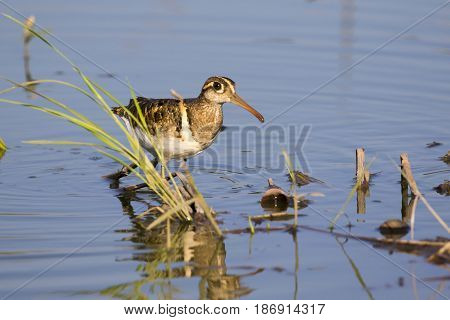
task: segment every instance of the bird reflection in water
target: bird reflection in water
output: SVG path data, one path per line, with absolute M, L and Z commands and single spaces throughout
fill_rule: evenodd
M 181 292 L 173 283 L 173 279 L 199 279 L 197 286 L 199 299 L 234 299 L 250 294 L 252 290 L 242 284 L 242 279 L 259 273 L 264 270 L 251 267 L 234 268 L 238 271 L 243 269 L 243 274 L 230 274 L 226 264 L 226 249 L 223 239 L 217 236 L 208 226 L 188 225 L 176 225 L 172 221 L 171 231 L 165 226 L 148 231 L 144 227 L 152 221 L 144 221 L 137 219 L 130 201 L 144 202 L 140 199 L 123 194 L 120 198 L 124 212 L 129 215 L 132 225 L 131 230 L 117 230 L 117 232 L 131 233 L 131 236 L 122 239 L 134 243 L 137 252 L 129 259 L 141 262 L 136 269 L 142 279 L 109 287 L 101 291 L 100 294 L 122 299 L 173 299 L 182 296 Z

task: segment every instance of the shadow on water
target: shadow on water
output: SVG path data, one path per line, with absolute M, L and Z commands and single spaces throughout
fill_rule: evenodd
M 233 299 L 242 297 L 251 293 L 252 289 L 242 284 L 242 279 L 260 273 L 263 269 L 248 267 L 237 268 L 249 271 L 240 274 L 230 273 L 229 269 L 226 264 L 226 248 L 223 238 L 217 237 L 210 228 L 181 224 L 176 225 L 172 221 L 172 228 L 162 227 L 149 232 L 145 229 L 145 223 L 137 219 L 131 202 L 136 199 L 128 195 L 119 196 L 124 212 L 129 215 L 132 226 L 131 230 L 116 230 L 116 232 L 131 232 L 131 235 L 122 240 L 132 242 L 139 253 L 134 253 L 130 259 L 126 259 L 140 262 L 135 271 L 141 276 L 139 280 L 114 285 L 100 291 L 100 295 L 123 299 L 148 299 L 153 296 L 159 299 L 173 299 L 182 291 L 174 284 L 174 280 L 182 278 L 198 278 L 198 299 Z

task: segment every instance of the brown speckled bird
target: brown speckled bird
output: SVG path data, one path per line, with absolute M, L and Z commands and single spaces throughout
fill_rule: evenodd
M 236 92 L 234 80 L 221 76 L 214 76 L 207 79 L 202 88 L 201 92 L 197 98 L 184 99 L 182 105 L 178 99 L 149 99 L 138 96 L 137 100 L 145 118 L 151 137 L 140 129 L 124 109 L 128 109 L 133 116 L 139 117 L 135 102 L 131 99 L 128 106 L 113 108 L 113 112 L 123 120 L 130 133 L 135 134 L 143 148 L 152 153 L 156 161 L 159 161 L 153 145 L 157 143 L 157 148 L 163 152 L 165 162 L 171 159 L 185 159 L 200 153 L 212 144 L 220 131 L 223 121 L 222 105 L 229 102 L 244 108 L 256 117 L 259 121 L 264 122 L 264 117 L 243 100 Z

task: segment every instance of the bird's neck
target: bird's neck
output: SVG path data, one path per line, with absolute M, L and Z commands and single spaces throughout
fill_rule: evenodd
M 187 103 L 187 112 L 190 128 L 195 139 L 202 143 L 209 143 L 216 137 L 222 126 L 223 121 L 222 104 L 209 101 L 200 95 L 194 103 Z

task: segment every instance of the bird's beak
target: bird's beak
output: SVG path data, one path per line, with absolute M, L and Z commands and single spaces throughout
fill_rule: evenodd
M 253 115 L 261 122 L 263 123 L 264 121 L 264 117 L 257 111 L 244 101 L 238 94 L 234 93 L 230 100 L 232 100 L 230 102 L 234 104 L 243 108 L 248 111 Z

